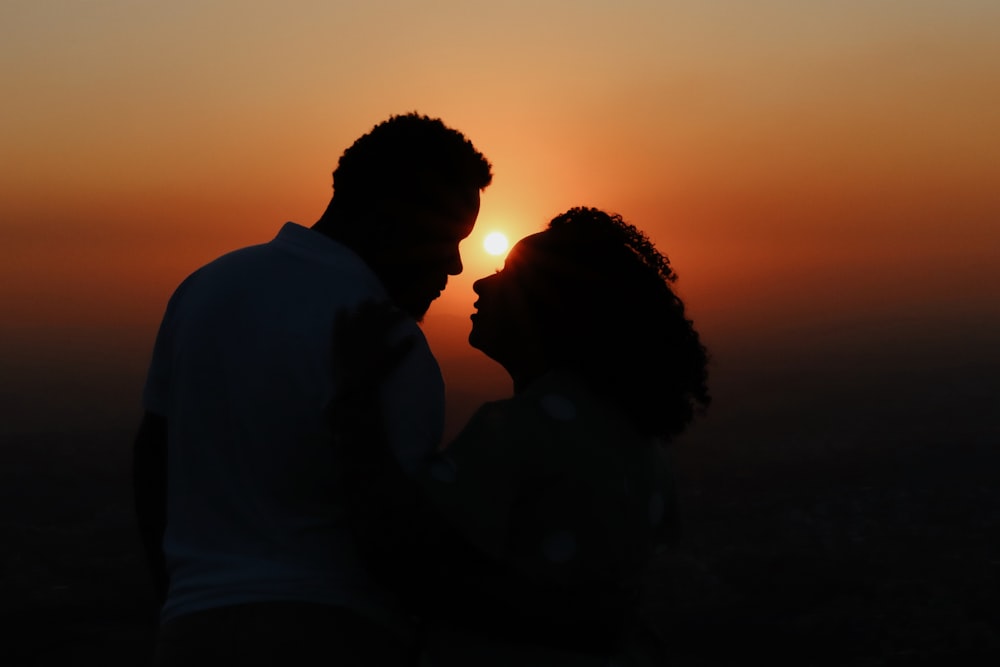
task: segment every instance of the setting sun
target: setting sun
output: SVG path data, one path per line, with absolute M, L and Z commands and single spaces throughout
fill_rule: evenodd
M 489 254 L 496 255 L 501 255 L 508 249 L 508 239 L 502 232 L 492 232 L 486 236 L 483 243 L 485 249 Z

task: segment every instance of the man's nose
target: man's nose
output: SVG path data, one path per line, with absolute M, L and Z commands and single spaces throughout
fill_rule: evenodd
M 448 275 L 458 275 L 462 273 L 464 267 L 462 262 L 460 253 L 456 250 L 448 259 L 447 266 L 447 271 Z

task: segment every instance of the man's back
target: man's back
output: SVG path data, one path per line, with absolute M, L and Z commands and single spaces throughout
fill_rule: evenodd
M 338 509 L 336 479 L 338 472 L 322 410 L 335 390 L 330 355 L 333 316 L 340 310 L 384 293 L 377 279 L 353 252 L 312 230 L 288 223 L 273 242 L 232 252 L 193 273 L 178 289 L 169 306 L 159 335 L 144 398 L 146 410 L 168 417 L 167 524 L 163 546 L 171 583 L 162 619 L 214 607 L 266 600 L 293 600 L 346 606 L 367 614 L 384 617 L 392 602 L 368 580 Z M 443 385 L 437 365 L 424 343 L 417 346 L 393 387 L 387 387 L 387 410 L 401 460 L 416 459 L 439 442 L 443 409 Z M 414 322 L 408 330 L 423 340 Z
M 133 445 L 133 474 L 137 522 L 157 593 L 166 599 L 154 653 L 157 665 L 238 664 L 290 664 L 288 647 L 317 648 L 316 654 L 345 665 L 404 664 L 408 642 L 372 619 L 393 616 L 391 606 L 366 577 L 338 510 L 337 487 L 345 472 L 332 453 L 323 412 L 337 388 L 339 369 L 331 366 L 332 324 L 338 312 L 369 300 L 387 301 L 407 317 L 393 334 L 415 338 L 401 366 L 381 387 L 383 428 L 404 470 L 410 470 L 441 441 L 444 411 L 443 380 L 417 324 L 452 276 L 462 272 L 459 245 L 472 231 L 479 212 L 481 192 L 492 180 L 491 164 L 462 133 L 433 118 L 412 111 L 378 123 L 344 150 L 332 175 L 334 191 L 322 216 L 309 229 L 289 222 L 274 241 L 230 254 L 194 273 L 171 298 L 157 341 L 145 391 L 145 412 Z

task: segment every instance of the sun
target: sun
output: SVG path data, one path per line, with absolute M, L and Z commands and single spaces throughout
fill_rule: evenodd
M 487 252 L 492 255 L 501 255 L 508 249 L 508 239 L 502 232 L 492 232 L 485 237 L 483 244 L 486 251 Z

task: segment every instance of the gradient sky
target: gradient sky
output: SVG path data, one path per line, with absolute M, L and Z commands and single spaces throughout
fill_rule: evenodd
M 231 0 L 4 0 L 0 5 L 0 368 L 6 431 L 37 427 L 39 410 L 93 427 L 106 413 L 66 399 L 110 382 L 126 393 L 144 367 L 160 314 L 173 287 L 191 270 L 225 250 L 270 239 L 286 219 L 311 225 L 329 201 L 331 172 L 344 147 L 394 112 L 421 111 L 464 131 L 495 166 L 476 232 L 464 246 L 467 270 L 432 310 L 426 323 L 448 372 L 471 353 L 463 348 L 474 278 L 494 270 L 499 262 L 482 251 L 481 238 L 497 228 L 514 238 L 539 230 L 550 217 L 574 205 L 593 205 L 616 211 L 644 230 L 673 261 L 691 316 L 722 358 L 842 330 L 844 337 L 940 329 L 942 322 L 982 337 L 1000 329 L 1000 4 L 990 0 L 639 1 L 365 2 Z

